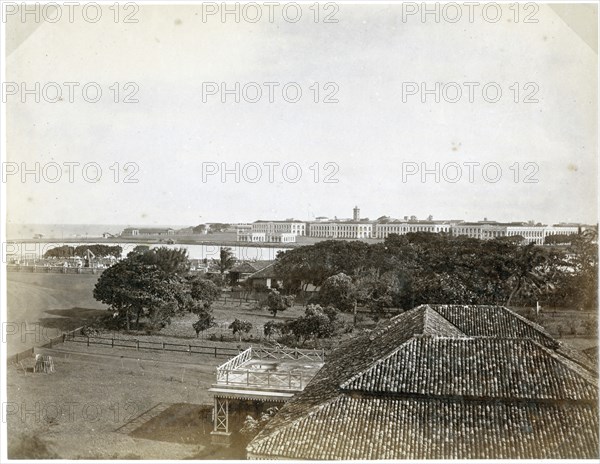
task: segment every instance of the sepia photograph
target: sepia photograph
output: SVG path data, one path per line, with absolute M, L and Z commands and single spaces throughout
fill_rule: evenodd
M 598 2 L 594 1 L 153 1 L 1 1 L 1 227 L 2 261 L 0 283 L 0 462 L 146 462 L 274 460 L 299 461 L 600 460 L 598 331 Z

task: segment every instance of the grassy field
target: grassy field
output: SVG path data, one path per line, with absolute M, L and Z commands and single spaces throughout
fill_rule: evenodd
M 68 331 L 79 327 L 99 315 L 104 313 L 106 306 L 96 301 L 92 295 L 93 289 L 99 275 L 93 275 L 20 273 L 10 272 L 7 276 L 7 322 L 14 324 L 15 334 L 7 335 L 8 351 L 9 356 L 15 353 L 23 351 L 32 346 L 37 346 L 45 344 L 49 337 L 55 336 L 63 331 Z M 25 322 L 31 333 L 26 331 Z
M 186 459 L 237 458 L 236 451 L 213 447 L 210 443 L 211 422 L 208 413 L 212 404 L 206 388 L 214 381 L 214 368 L 220 361 L 205 358 L 201 360 L 194 375 L 181 379 L 179 367 L 148 361 L 133 363 L 106 362 L 98 358 L 97 362 L 87 362 L 57 355 L 55 359 L 55 374 L 32 373 L 33 360 L 26 360 L 22 367 L 11 366 L 9 370 L 7 396 L 8 457 L 15 459 L 53 458 L 74 459 Z M 172 420 L 178 416 L 187 417 L 185 421 Z M 178 411 L 174 417 L 170 413 L 173 407 Z M 195 416 L 193 411 L 205 411 Z M 175 375 L 164 375 L 170 371 Z M 182 359 L 189 361 L 183 354 Z

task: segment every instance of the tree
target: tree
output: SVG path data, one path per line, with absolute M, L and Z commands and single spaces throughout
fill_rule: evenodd
M 228 327 L 232 330 L 234 337 L 237 332 L 240 343 L 241 341 L 242 332 L 249 333 L 253 326 L 249 321 L 244 320 L 240 320 L 236 318 Z
M 266 303 L 266 307 L 268 311 L 272 313 L 275 318 L 277 313 L 285 310 L 293 306 L 294 301 L 295 297 L 291 295 L 283 296 L 279 291 L 275 289 L 271 289 L 267 296 Z
M 286 322 L 287 329 L 292 332 L 297 340 L 302 340 L 302 342 L 315 338 L 323 338 L 330 337 L 334 334 L 335 330 L 334 322 L 337 315 L 334 311 L 330 310 L 326 312 L 320 305 L 308 305 L 305 311 L 305 315 L 290 321 Z
M 45 258 L 64 258 L 71 257 L 75 256 L 75 251 L 74 247 L 66 245 L 55 247 L 46 251 L 43 256 Z
M 281 330 L 281 323 L 272 320 L 267 322 L 266 322 L 263 327 L 263 332 L 265 336 L 269 339 L 275 334 L 279 332 L 280 334 Z
M 237 260 L 232 251 L 230 247 L 220 247 L 220 257 L 217 263 L 221 277 L 223 274 L 234 266 Z
M 202 277 L 203 276 L 195 276 L 189 279 L 190 287 L 190 295 L 193 300 L 198 302 L 202 302 L 203 306 L 207 308 L 211 307 L 212 303 L 218 299 L 221 293 L 220 288 L 212 281 Z
M 195 234 L 204 234 L 206 231 L 206 226 L 205 224 L 201 224 L 192 228 L 192 233 Z
M 125 327 L 129 330 L 134 317 L 138 328 L 141 315 L 146 316 L 153 326 L 162 326 L 170 322 L 170 318 L 177 312 L 183 310 L 185 306 L 185 299 L 181 297 L 189 292 L 189 283 L 181 271 L 186 268 L 187 255 L 183 253 L 166 253 L 157 248 L 142 254 L 130 253 L 127 258 L 113 265 L 103 272 L 95 286 L 93 295 L 96 300 L 109 305 L 109 310 L 120 315 L 115 319 L 125 321 Z
M 139 254 L 143 254 L 149 251 L 150 250 L 150 246 L 146 245 L 136 245 L 130 253 Z
M 199 306 L 194 312 L 198 315 L 198 320 L 192 325 L 196 333 L 196 337 L 198 338 L 200 332 L 207 330 L 215 325 L 215 320 L 212 314 L 212 310 L 203 306 Z
M 324 282 L 319 291 L 318 298 L 319 303 L 326 305 L 332 305 L 342 311 L 347 312 L 353 312 L 354 326 L 356 326 L 357 318 L 357 289 L 350 276 L 340 273 L 327 278 Z

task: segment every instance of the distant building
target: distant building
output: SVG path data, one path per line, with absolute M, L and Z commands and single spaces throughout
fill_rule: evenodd
M 284 405 L 247 447 L 248 459 L 337 460 L 558 459 L 599 459 L 598 392 L 596 365 L 586 356 L 554 339 L 540 327 L 504 307 L 493 306 L 423 305 L 393 318 L 388 324 L 347 341 L 332 353 L 309 383 Z
M 375 224 L 375 238 L 385 239 L 391 234 L 403 235 L 408 233 L 423 232 L 436 233 L 449 232 L 451 225 L 445 222 L 421 221 L 416 220 L 414 221 L 387 220 L 384 222 Z
M 120 233 L 121 237 L 132 237 L 143 236 L 141 237 L 150 236 L 157 236 L 174 235 L 175 233 L 174 229 L 170 228 L 126 228 Z
M 353 239 L 374 238 L 374 222 L 362 221 L 357 222 L 351 221 L 339 221 L 326 221 L 312 222 L 308 223 L 309 237 L 329 238 L 336 239 L 338 238 Z
M 277 234 L 290 234 L 303 236 L 306 235 L 306 223 L 298 220 L 270 221 L 258 220 L 251 224 L 253 234 L 254 233 Z

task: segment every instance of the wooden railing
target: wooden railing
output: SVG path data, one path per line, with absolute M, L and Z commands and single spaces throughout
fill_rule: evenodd
M 253 350 L 253 357 L 257 359 L 279 359 L 306 360 L 314 362 L 324 362 L 325 357 L 324 350 L 307 350 L 288 348 L 279 346 L 277 347 L 255 347 Z
M 275 347 L 260 347 L 249 348 L 227 362 L 217 367 L 217 384 L 236 386 L 246 386 L 301 391 L 312 376 L 298 368 L 285 372 L 274 372 L 257 370 L 243 367 L 252 359 L 265 360 L 302 360 L 320 363 L 324 363 L 324 350 L 304 350 L 288 348 L 279 346 Z
M 235 371 L 239 367 L 249 361 L 252 357 L 252 347 L 250 347 L 225 363 L 217 367 L 217 380 L 219 381 L 225 378 L 224 373 L 228 371 Z
M 282 390 L 288 390 L 301 391 L 312 376 L 308 376 L 301 371 L 293 372 L 270 372 L 256 371 L 248 369 L 240 369 L 238 370 L 223 370 L 218 373 L 223 377 L 218 379 L 218 384 L 222 384 L 232 386 L 243 386 Z

